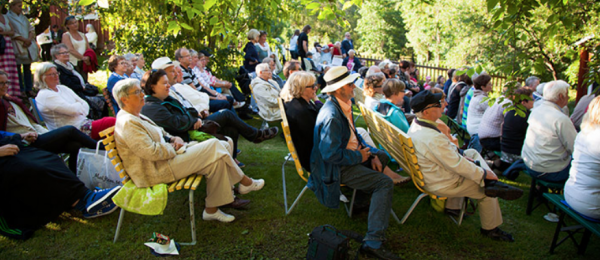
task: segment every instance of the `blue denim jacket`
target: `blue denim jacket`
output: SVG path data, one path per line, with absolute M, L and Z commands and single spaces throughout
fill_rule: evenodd
M 324 205 L 330 208 L 339 208 L 340 186 L 340 167 L 360 164 L 362 160 L 361 152 L 345 149 L 348 143 L 351 135 L 349 123 L 344 114 L 336 98 L 332 96 L 323 106 L 318 115 L 314 131 L 313 148 L 311 154 L 311 167 L 312 171 L 307 184 L 308 188 L 313 191 L 320 202 Z M 357 139 L 363 146 L 368 147 L 373 154 L 379 151 L 373 147 L 366 145 L 360 135 L 356 134 Z

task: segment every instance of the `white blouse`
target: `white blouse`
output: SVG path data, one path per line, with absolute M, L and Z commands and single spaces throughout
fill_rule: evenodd
M 52 130 L 68 125 L 72 125 L 79 129 L 86 119 L 89 112 L 89 105 L 69 88 L 62 85 L 57 85 L 57 92 L 50 89 L 44 89 L 40 90 L 35 100 L 48 128 Z

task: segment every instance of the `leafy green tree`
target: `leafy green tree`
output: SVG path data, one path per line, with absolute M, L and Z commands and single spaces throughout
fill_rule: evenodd
M 356 29 L 361 38 L 361 44 L 359 50 L 362 52 L 385 55 L 387 57 L 395 59 L 401 55 L 409 54 L 406 48 L 407 40 L 405 26 L 399 9 L 395 8 L 400 2 L 399 0 L 367 0 L 362 6 L 359 12 L 361 16 Z

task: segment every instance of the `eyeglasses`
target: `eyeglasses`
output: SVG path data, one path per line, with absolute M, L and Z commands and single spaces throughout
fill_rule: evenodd
M 423 110 L 423 111 L 430 108 L 436 108 L 434 107 L 440 108 L 442 107 L 441 102 L 442 102 L 440 99 L 440 103 L 437 103 L 426 106 Z
M 62 55 L 66 55 L 70 53 L 67 51 L 65 52 L 60 52 L 57 54 Z
M 11 83 L 9 82 L 11 81 L 6 81 L 4 82 L 0 82 L 0 86 L 6 86 Z
M 118 63 L 121 65 L 129 65 L 129 63 L 125 61 L 121 62 Z
M 58 76 L 61 74 L 57 72 L 58 73 L 55 73 L 45 74 L 46 77 L 50 76 L 54 76 L 52 77 L 57 76 Z
M 142 91 L 141 89 L 137 89 L 133 92 L 128 94 L 129 95 L 139 95 L 143 92 Z

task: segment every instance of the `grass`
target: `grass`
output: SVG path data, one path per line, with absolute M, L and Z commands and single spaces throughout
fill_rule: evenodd
M 247 164 L 243 172 L 252 177 L 266 179 L 266 187 L 262 190 L 241 197 L 253 200 L 247 210 L 224 210 L 235 215 L 236 221 L 229 224 L 202 221 L 200 216 L 204 205 L 205 185 L 196 192 L 196 217 L 198 241 L 197 246 L 183 247 L 179 259 L 303 259 L 307 249 L 307 235 L 315 226 L 330 224 L 340 229 L 348 229 L 364 233 L 367 227 L 367 213 L 360 213 L 348 219 L 344 209 L 327 209 L 318 202 L 312 192 L 308 191 L 291 214 L 286 217 L 284 213 L 281 177 L 281 163 L 288 152 L 283 139 L 279 137 L 256 145 L 241 139 L 239 160 Z M 484 238 L 479 235 L 479 214 L 465 219 L 462 226 L 456 226 L 446 215 L 433 211 L 426 199 L 417 207 L 404 226 L 391 221 L 387 233 L 388 245 L 395 252 L 407 259 L 597 259 L 600 251 L 600 239 L 593 235 L 585 256 L 576 256 L 576 249 L 569 241 L 557 249 L 553 256 L 548 253 L 555 225 L 542 219 L 547 210 L 542 207 L 535 210 L 530 217 L 525 214 L 529 178 L 523 174 L 513 183 L 526 191 L 524 197 L 515 201 L 500 201 L 504 219 L 503 229 L 514 234 L 516 243 L 501 243 Z M 39 258 L 62 259 L 98 258 L 111 259 L 155 259 L 143 244 L 154 232 L 164 233 L 178 241 L 190 241 L 187 192 L 181 191 L 170 194 L 165 214 L 161 216 L 145 216 L 128 213 L 125 217 L 119 241 L 113 245 L 112 240 L 119 213 L 96 219 L 86 220 L 76 211 L 68 212 L 35 233 L 34 237 L 26 241 L 17 241 L 0 237 L 0 259 L 30 259 Z M 393 209 L 402 217 L 419 193 L 411 183 L 394 189 Z M 290 204 L 305 183 L 296 176 L 294 167 L 289 163 L 286 168 Z M 253 126 L 260 126 L 260 119 L 249 120 Z M 358 244 L 353 242 L 352 247 L 357 250 Z M 357 124 L 365 126 L 361 118 Z
M 281 175 L 281 165 L 288 152 L 284 140 L 278 137 L 257 145 L 240 138 L 239 148 L 243 151 L 238 158 L 247 165 L 243 170 L 248 176 L 266 179 L 265 189 L 240 197 L 253 200 L 247 210 L 223 210 L 236 216 L 236 221 L 228 224 L 202 221 L 201 214 L 204 206 L 205 184 L 195 194 L 195 207 L 198 242 L 196 246 L 184 246 L 178 259 L 302 259 L 306 256 L 308 234 L 315 227 L 329 223 L 339 229 L 353 230 L 362 234 L 367 230 L 367 213 L 358 213 L 349 219 L 344 209 L 328 209 L 320 204 L 311 191 L 307 191 L 293 212 L 285 217 L 283 202 Z M 514 201 L 500 201 L 504 222 L 502 228 L 514 235 L 516 242 L 506 243 L 493 241 L 478 235 L 480 226 L 478 213 L 464 220 L 462 226 L 457 226 L 446 216 L 433 210 L 427 198 L 421 202 L 404 225 L 400 225 L 391 219 L 386 235 L 391 250 L 407 259 L 598 259 L 600 255 L 600 238 L 592 236 L 585 256 L 577 256 L 575 247 L 569 241 L 557 248 L 555 255 L 548 254 L 551 241 L 556 225 L 546 221 L 541 217 L 549 211 L 542 206 L 534 211 L 530 217 L 525 214 L 530 178 L 522 174 L 513 184 L 525 190 L 524 197 Z M 119 241 L 113 245 L 112 240 L 118 217 L 118 211 L 106 217 L 86 220 L 76 211 L 66 212 L 55 221 L 35 233 L 34 237 L 26 241 L 11 240 L 0 236 L 0 259 L 156 259 L 143 244 L 155 231 L 167 235 L 178 241 L 186 242 L 190 240 L 188 203 L 186 190 L 169 194 L 169 200 L 164 216 L 145 216 L 126 213 Z M 393 209 L 401 218 L 419 194 L 413 183 L 394 188 Z M 296 174 L 294 167 L 288 162 L 286 171 L 289 205 L 305 184 Z M 261 122 L 258 118 L 247 121 L 257 128 Z M 357 126 L 365 126 L 362 118 L 357 121 Z M 352 242 L 353 251 L 359 244 Z

